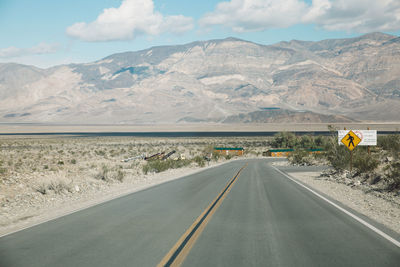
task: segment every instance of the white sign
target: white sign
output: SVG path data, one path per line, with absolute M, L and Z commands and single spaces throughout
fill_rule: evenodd
M 352 130 L 361 140 L 361 142 L 357 145 L 360 146 L 376 146 L 377 144 L 377 131 L 375 130 Z M 344 145 L 343 144 L 341 141 L 343 138 L 350 130 L 339 130 L 338 133 L 338 142 L 340 145 Z

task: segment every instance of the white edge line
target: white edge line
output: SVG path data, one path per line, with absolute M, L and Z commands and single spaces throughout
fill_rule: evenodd
M 341 211 L 348 215 L 357 221 L 370 229 L 382 237 L 389 241 L 395 245 L 400 248 L 400 242 L 395 239 L 377 228 L 367 222 L 354 214 L 341 207 L 323 196 L 312 189 L 299 182 L 288 175 L 274 166 L 272 166 L 274 169 L 292 181 L 301 186 L 320 198 L 324 200 Z
M 207 166 L 196 171 L 192 173 L 182 175 L 175 178 L 170 179 L 163 181 L 159 183 L 148 185 L 134 189 L 131 191 L 116 196 L 112 196 L 109 198 L 104 199 L 98 202 L 93 203 L 89 203 L 83 207 L 77 208 L 62 214 L 49 218 L 42 220 L 24 227 L 19 228 L 13 231 L 0 235 L 0 238 L 2 238 L 39 225 L 45 223 L 79 212 L 105 203 L 119 198 L 122 198 L 131 194 L 146 190 L 156 186 L 160 185 L 177 180 L 185 178 L 192 175 L 197 174 L 203 171 L 221 166 L 230 163 L 237 161 L 251 159 L 253 158 L 240 158 L 238 159 L 230 160 L 225 162 L 219 163 L 213 166 Z

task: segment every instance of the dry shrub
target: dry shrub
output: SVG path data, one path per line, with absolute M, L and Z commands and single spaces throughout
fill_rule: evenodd
M 301 149 L 296 149 L 293 153 L 289 155 L 288 159 L 290 163 L 300 165 L 311 165 L 313 160 L 308 151 Z
M 370 155 L 367 153 L 360 151 L 362 152 L 355 153 L 353 164 L 354 168 L 355 168 L 361 173 L 366 173 L 374 171 L 378 166 L 379 165 L 379 161 L 377 160 L 375 156 Z
M 387 168 L 388 172 L 388 175 L 387 175 L 390 180 L 389 188 L 387 189 L 392 190 L 400 189 L 400 161 L 394 161 L 396 162 L 392 162 Z
M 73 192 L 73 188 L 72 181 L 66 178 L 65 175 L 61 174 L 62 173 L 58 173 L 51 177 L 46 177 L 39 179 L 33 187 L 34 190 L 43 194 L 47 194 L 53 192 L 57 194 L 65 193 L 67 192 L 71 193 Z
M 176 160 L 168 159 L 166 160 L 160 160 L 148 161 L 145 165 L 144 164 L 142 169 L 144 174 L 146 174 L 150 172 L 154 172 L 157 173 L 165 171 L 169 169 L 174 169 L 184 167 L 189 165 L 193 161 L 189 160 Z
M 107 182 L 111 182 L 114 180 L 121 182 L 124 180 L 126 174 L 125 172 L 121 170 L 121 166 L 119 166 L 112 168 L 106 165 L 102 165 L 101 169 L 95 174 L 94 178 L 100 180 Z

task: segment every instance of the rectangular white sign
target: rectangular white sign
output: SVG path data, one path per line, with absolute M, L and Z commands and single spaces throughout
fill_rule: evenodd
M 361 142 L 357 145 L 360 146 L 376 146 L 377 144 L 377 131 L 375 130 L 352 130 L 361 140 Z M 350 130 L 339 130 L 338 133 L 338 142 L 340 145 L 344 145 L 343 144 L 341 141 L 343 138 Z

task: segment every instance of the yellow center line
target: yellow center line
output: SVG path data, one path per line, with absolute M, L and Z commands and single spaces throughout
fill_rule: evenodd
M 233 185 L 237 180 L 237 179 L 244 168 L 249 164 L 247 162 L 228 183 L 226 186 L 211 203 L 194 222 L 179 239 L 171 249 L 164 257 L 156 267 L 167 266 L 180 266 L 190 251 L 196 241 L 217 209 L 230 191 Z

